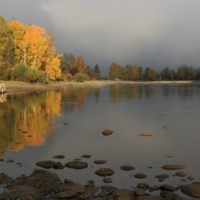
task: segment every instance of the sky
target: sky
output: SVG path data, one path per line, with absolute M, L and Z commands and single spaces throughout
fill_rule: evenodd
M 102 77 L 108 76 L 108 69 L 112 62 L 116 62 L 122 66 L 129 64 L 153 68 L 156 72 L 160 72 L 163 68 L 167 67 L 177 69 L 178 66 L 184 65 L 200 67 L 200 0 L 194 0 L 190 1 L 186 0 L 127 0 L 36 0 L 32 1 L 24 0 L 1 0 L 0 5 L 0 15 L 3 15 L 7 21 L 11 21 L 13 17 L 24 24 L 33 24 L 42 27 L 47 31 L 52 28 L 56 38 L 57 53 L 72 53 L 75 57 L 82 56 L 86 64 L 93 68 L 98 63 Z

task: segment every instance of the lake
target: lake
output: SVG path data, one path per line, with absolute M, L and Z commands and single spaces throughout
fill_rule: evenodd
M 42 169 L 35 164 L 37 161 L 50 160 L 64 164 L 78 158 L 89 164 L 86 169 L 78 170 L 66 168 L 58 170 L 52 169 L 48 170 L 57 173 L 62 181 L 67 178 L 79 183 L 84 184 L 89 180 L 93 180 L 97 186 L 106 185 L 103 181 L 103 177 L 96 175 L 95 171 L 103 167 L 112 169 L 116 172 L 111 176 L 113 183 L 106 184 L 129 189 L 135 187 L 139 183 L 147 183 L 151 186 L 155 185 L 168 184 L 175 186 L 192 183 L 187 177 L 192 175 L 195 181 L 200 181 L 199 140 L 200 142 L 199 124 L 200 114 L 199 110 L 200 96 L 200 84 L 121 84 L 117 85 L 110 85 L 95 87 L 71 87 L 61 90 L 15 94 L 7 95 L 6 101 L 0 103 L 0 157 L 5 160 L 0 162 L 1 171 L 15 178 L 21 174 L 30 175 L 34 169 Z M 186 169 L 176 170 L 164 170 L 161 166 L 170 164 L 185 165 Z M 161 182 L 154 176 L 162 174 L 168 174 L 169 178 Z M 124 171 L 119 168 L 124 165 L 130 165 L 136 168 L 131 171 Z M 110 129 L 115 132 L 108 136 L 103 136 L 102 131 L 106 129 Z M 148 176 L 144 179 L 139 179 L 133 176 L 137 173 L 142 173 Z M 188 173 L 186 177 L 182 177 L 174 176 L 177 171 Z M 105 160 L 106 164 L 95 164 L 94 160 Z M 58 155 L 65 155 L 64 159 L 56 159 L 52 157 Z M 153 135 L 148 137 L 139 135 L 142 133 L 150 133 Z M 82 158 L 86 154 L 91 155 L 91 158 Z M 14 163 L 5 162 L 9 160 L 14 160 Z M 165 126 L 170 126 L 170 129 L 164 129 Z

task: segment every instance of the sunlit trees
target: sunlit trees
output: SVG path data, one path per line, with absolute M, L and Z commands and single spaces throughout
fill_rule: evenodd
M 114 62 L 110 65 L 109 70 L 109 76 L 113 79 L 118 78 L 119 77 L 119 73 L 120 65 Z

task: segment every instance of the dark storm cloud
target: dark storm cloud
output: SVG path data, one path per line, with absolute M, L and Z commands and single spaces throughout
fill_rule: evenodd
M 7 0 L 1 3 L 0 12 L 8 21 L 14 17 L 25 24 L 31 23 L 48 29 L 53 27 L 56 37 L 58 51 L 62 53 L 65 52 L 72 53 L 76 56 L 82 55 L 86 63 L 92 67 L 98 62 L 102 72 L 103 70 L 105 75 L 109 66 L 113 61 L 122 65 L 129 64 L 137 64 L 146 67 L 150 66 L 158 71 L 166 66 L 175 68 L 183 64 L 192 65 L 196 67 L 200 66 L 199 54 L 200 50 L 200 27 L 199 29 L 200 15 L 199 10 L 200 4 L 199 0 L 188 1 L 184 0 L 170 0 L 166 1 L 154 0 L 142 0 L 138 1 L 128 0 L 124 1 L 118 0 L 103 0 L 99 1 L 89 0 L 70 0 L 61 0 L 57 1 L 49 0 L 35 0 L 33 1 L 21 0 L 15 1 Z

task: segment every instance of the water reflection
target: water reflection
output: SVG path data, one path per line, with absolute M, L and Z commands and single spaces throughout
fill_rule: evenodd
M 194 95 L 200 95 L 199 86 L 199 84 L 148 84 L 136 84 L 134 85 L 110 85 L 109 88 L 109 95 L 112 103 L 115 104 L 119 102 L 121 98 L 122 99 L 150 99 L 154 98 L 156 94 L 161 94 L 165 97 L 174 97 L 176 96 L 188 98 Z
M 61 107 L 60 106 L 61 99 L 61 95 L 60 91 L 52 91 L 48 92 L 37 93 L 37 92 L 25 94 L 18 94 L 7 97 L 7 102 L 0 104 L 0 127 L 1 131 L 0 138 L 1 143 L 0 144 L 0 156 L 2 157 L 7 150 L 8 149 L 14 152 L 21 150 L 25 146 L 34 146 L 41 145 L 45 143 L 45 138 L 51 139 L 52 135 L 51 130 L 47 129 L 50 126 L 55 123 L 55 116 L 60 116 Z
M 2 93 L 1 95 L 0 93 L 0 103 L 2 103 L 6 101 L 6 97 L 8 95 L 6 93 Z
M 100 93 L 98 88 L 88 88 L 69 87 L 63 91 L 56 91 L 36 92 L 20 94 L 16 94 L 7 96 L 7 102 L 3 101 L 0 105 L 0 156 L 1 158 L 8 149 L 13 152 L 21 151 L 25 146 L 30 146 L 32 147 L 45 144 L 45 139 L 52 140 L 53 136 L 52 132 L 53 132 L 56 121 L 56 116 L 59 117 L 61 116 L 61 106 L 63 106 L 64 111 L 73 111 L 76 109 L 82 110 L 87 98 L 94 96 L 97 100 Z M 64 107 L 62 103 L 66 103 Z M 6 93 L 5 96 L 6 99 Z

